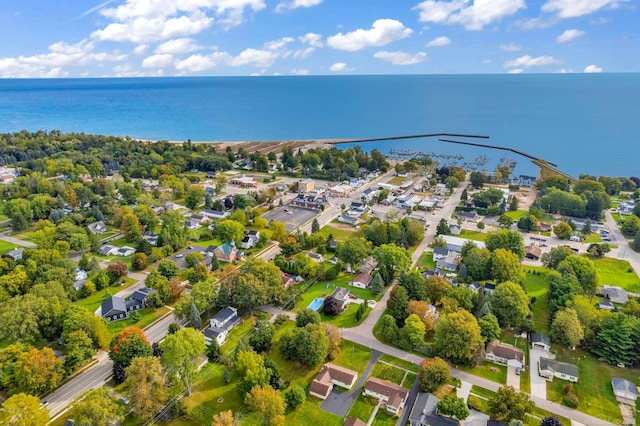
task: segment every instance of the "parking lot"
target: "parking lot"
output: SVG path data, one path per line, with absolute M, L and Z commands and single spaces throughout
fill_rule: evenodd
M 286 207 L 278 207 L 262 215 L 263 218 L 269 221 L 273 220 L 275 221 L 284 223 L 287 231 L 291 232 L 296 230 L 297 228 L 318 216 L 319 212 L 311 210 L 288 206 Z

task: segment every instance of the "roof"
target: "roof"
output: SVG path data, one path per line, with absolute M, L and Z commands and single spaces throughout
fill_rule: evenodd
M 551 359 L 540 357 L 539 365 L 541 370 L 546 370 L 568 375 L 575 377 L 579 377 L 579 371 L 577 366 L 570 364 L 561 362 Z
M 333 384 L 329 382 L 325 381 L 316 380 L 314 379 L 311 384 L 309 390 L 311 392 L 320 395 L 327 396 L 332 388 L 333 388 Z
M 24 248 L 17 248 L 13 250 L 12 250 L 4 255 L 11 258 L 11 259 L 18 260 L 22 259 L 24 250 Z
M 227 331 L 219 328 L 209 327 L 207 327 L 204 331 L 204 336 L 212 339 L 213 338 L 217 338 L 217 336 L 221 334 L 226 332 Z
M 98 251 L 101 254 L 106 254 L 110 251 L 117 248 L 116 246 L 108 245 L 108 244 L 100 247 Z
M 222 322 L 232 317 L 237 314 L 237 309 L 229 306 L 224 308 L 214 315 L 211 319 L 220 322 Z
M 361 273 L 354 279 L 354 282 L 359 282 L 364 284 L 367 285 L 370 283 L 373 278 L 373 276 L 369 274 Z
M 115 310 L 125 312 L 127 311 L 126 303 L 124 298 L 116 296 L 112 296 L 104 301 L 101 306 L 101 311 L 103 316 L 106 316 L 110 311 Z
M 437 403 L 440 401 L 437 397 L 430 393 L 426 393 L 420 392 L 417 397 L 410 413 L 409 417 L 409 421 L 420 421 L 421 423 L 425 423 L 426 417 L 427 415 L 432 414 L 436 411 Z
M 358 418 L 350 417 L 348 417 L 345 422 L 344 425 L 345 426 L 366 426 L 366 423 Z
M 316 377 L 313 382 L 329 383 L 330 385 L 334 381 L 347 384 L 352 383 L 355 379 L 357 377 L 358 373 L 352 370 L 342 367 L 336 365 L 332 363 L 326 363 L 322 368 L 320 372 Z
M 550 346 L 551 344 L 549 336 L 546 335 L 541 333 L 532 333 L 531 336 L 531 342 L 534 343 L 541 343 Z
M 531 245 L 526 248 L 526 254 L 529 254 L 539 258 L 541 256 L 542 250 L 538 247 Z
M 143 287 L 134 292 L 131 296 L 131 298 L 139 301 L 144 302 L 149 295 L 157 293 L 156 292 L 156 290 L 151 288 Z
M 449 249 L 457 248 L 461 248 L 467 241 L 471 241 L 479 248 L 485 248 L 486 246 L 484 242 L 480 241 L 471 240 L 464 238 L 457 237 L 449 235 L 441 235 L 447 245 Z
M 409 390 L 393 383 L 388 381 L 372 377 L 366 382 L 365 389 L 385 396 L 388 398 L 387 405 L 397 407 L 399 403 L 407 397 Z
M 629 392 L 637 396 L 638 396 L 638 390 L 636 385 L 630 381 L 626 379 L 622 378 L 612 378 L 612 386 L 615 391 L 622 391 Z
M 332 293 L 331 296 L 340 301 L 342 301 L 346 300 L 350 292 L 349 289 L 342 287 L 338 287 L 340 288 L 336 288 Z
M 486 349 L 486 353 L 491 353 L 498 357 L 510 360 L 514 359 L 523 362 L 524 360 L 524 352 L 520 349 L 508 344 L 503 343 L 496 339 L 489 344 Z
M 97 230 L 106 229 L 106 226 L 103 221 L 98 221 L 87 225 L 88 229 L 92 232 L 94 232 Z
M 601 294 L 605 296 L 610 299 L 615 299 L 628 300 L 627 293 L 620 287 L 604 285 L 600 290 Z
M 226 242 L 216 248 L 219 250 L 227 256 L 231 255 L 231 254 L 235 248 L 235 246 L 228 242 Z
M 438 247 L 440 246 L 436 247 L 433 250 L 434 255 L 438 255 L 447 256 L 449 252 L 449 249 L 446 247 Z

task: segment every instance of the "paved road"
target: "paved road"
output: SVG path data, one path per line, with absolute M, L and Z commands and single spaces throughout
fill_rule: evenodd
M 608 229 L 614 238 L 612 237 L 613 243 L 618 245 L 618 249 L 613 249 L 610 255 L 612 256 L 616 256 L 621 259 L 627 260 L 636 272 L 640 275 L 640 254 L 631 249 L 628 245 L 627 238 L 623 235 L 613 217 L 609 211 L 605 211 L 605 217 Z
M 27 248 L 37 248 L 36 244 L 35 243 L 19 239 L 15 237 L 6 234 L 11 231 L 7 231 L 1 234 L 0 235 L 0 240 L 2 240 L 8 242 L 17 246 L 19 246 Z
M 43 399 L 49 402 L 48 408 L 52 419 L 64 413 L 68 407 L 74 400 L 85 392 L 100 387 L 109 380 L 112 375 L 113 362 L 108 358 L 108 352 L 101 351 L 96 357 L 99 362 L 73 378 Z M 151 343 L 159 342 L 167 333 L 169 324 L 176 321 L 172 313 L 155 323 L 145 329 L 145 333 L 148 339 Z

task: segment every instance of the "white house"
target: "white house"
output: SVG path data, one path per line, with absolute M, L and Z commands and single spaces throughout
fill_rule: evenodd
M 107 229 L 105 223 L 102 221 L 98 221 L 87 225 L 88 230 L 93 234 L 103 234 Z
M 434 262 L 437 262 L 441 260 L 446 259 L 449 254 L 449 249 L 445 247 L 435 247 L 433 250 L 433 258 Z
M 579 369 L 574 365 L 557 361 L 549 358 L 540 357 L 538 367 L 539 375 L 545 378 L 549 381 L 553 381 L 554 377 L 573 382 L 577 382 L 579 377 Z
M 355 383 L 358 377 L 358 373 L 349 369 L 341 367 L 331 363 L 327 363 L 323 367 L 320 372 L 312 382 L 309 389 L 309 393 L 312 395 L 322 399 L 326 399 L 335 385 L 339 386 L 345 389 L 350 389 Z
M 488 345 L 485 351 L 485 358 L 490 361 L 500 364 L 511 366 L 518 368 L 522 368 L 525 361 L 525 356 L 524 351 L 509 344 L 503 343 L 496 339 Z
M 550 338 L 546 335 L 541 333 L 531 333 L 530 338 L 531 347 L 534 349 L 540 349 L 548 351 L 550 350 L 551 346 Z
M 222 219 L 226 218 L 230 214 L 228 211 L 224 211 L 207 209 L 203 209 L 201 212 L 202 215 L 209 218 L 214 219 Z
M 241 248 L 248 249 L 256 246 L 259 241 L 260 235 L 259 231 L 251 230 L 245 232 L 244 237 L 240 245 Z
M 626 379 L 622 378 L 612 378 L 612 386 L 614 394 L 617 400 L 622 403 L 626 404 L 631 405 L 635 407 L 638 396 L 638 389 L 636 385 L 630 381 Z
M 446 244 L 448 249 L 457 252 L 461 252 L 463 246 L 467 241 L 471 241 L 479 248 L 486 248 L 485 242 L 466 239 L 449 235 L 441 235 Z
M 386 407 L 387 412 L 398 416 L 404 406 L 410 389 L 407 389 L 388 381 L 372 377 L 367 382 L 364 389 L 363 394 L 367 396 L 371 396 L 380 400 Z
M 218 312 L 214 317 L 210 319 L 210 326 L 204 330 L 205 340 L 210 341 L 215 338 L 219 345 L 223 345 L 226 340 L 228 334 L 235 325 L 240 321 L 237 313 L 237 309 L 232 307 L 226 307 Z
M 361 273 L 355 278 L 351 284 L 352 286 L 365 289 L 369 288 L 371 282 L 373 278 L 373 276 L 369 274 Z
M 636 204 L 632 201 L 627 201 L 620 203 L 618 206 L 618 213 L 622 215 L 630 215 L 632 214 Z

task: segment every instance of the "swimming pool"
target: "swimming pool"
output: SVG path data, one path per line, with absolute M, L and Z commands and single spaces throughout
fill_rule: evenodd
M 323 298 L 315 298 L 306 308 L 314 311 L 318 311 L 323 304 L 324 300 Z

